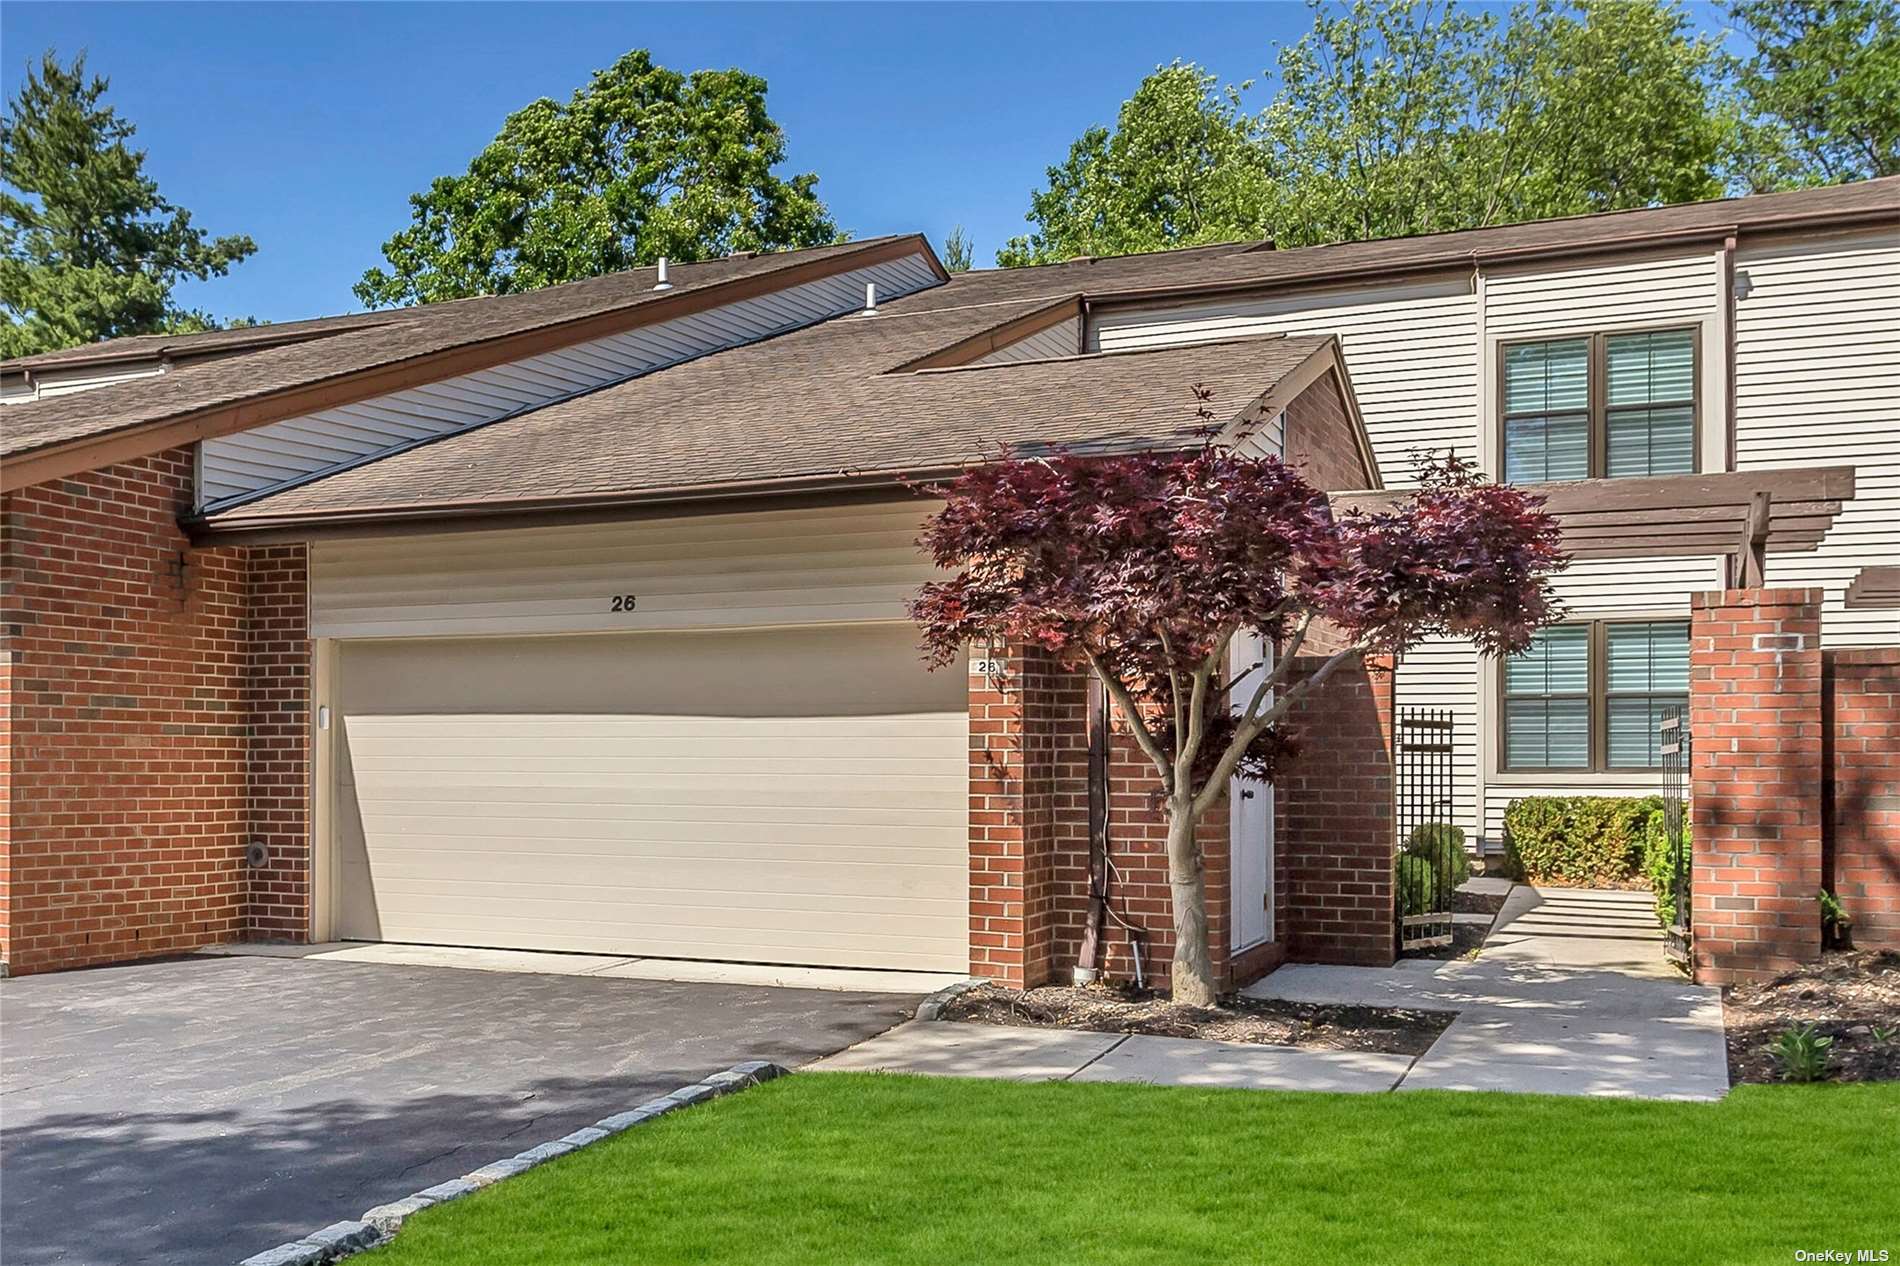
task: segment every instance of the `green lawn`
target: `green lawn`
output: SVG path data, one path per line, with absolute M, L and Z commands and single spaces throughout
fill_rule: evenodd
M 1414 1263 L 1643 1263 L 1664 1266 L 1793 1262 L 1796 1249 L 1889 1248 L 1900 1262 L 1900 1086 L 1743 1087 L 1721 1104 L 1678 1104 L 1436 1092 L 1342 1095 L 1198 1091 L 1119 1085 L 1026 1085 L 865 1075 L 798 1075 L 651 1123 L 411 1220 L 391 1246 L 362 1260 L 375 1266 L 452 1266 L 588 1263 L 1038 1263 L 1357 1263 L 1374 1266 Z

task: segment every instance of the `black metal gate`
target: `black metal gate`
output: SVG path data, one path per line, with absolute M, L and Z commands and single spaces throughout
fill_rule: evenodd
M 1692 735 L 1682 708 L 1673 706 L 1665 709 L 1659 732 L 1659 746 L 1661 761 L 1664 840 L 1670 862 L 1668 873 L 1670 917 L 1665 920 L 1668 953 L 1680 962 L 1690 962 L 1692 934 L 1692 846 L 1689 811 L 1692 747 Z
M 1395 874 L 1398 936 L 1401 953 L 1451 945 L 1454 940 L 1453 894 L 1464 866 L 1464 836 L 1456 824 L 1453 765 L 1454 715 L 1450 710 L 1412 708 L 1398 710 L 1394 744 L 1396 813 Z

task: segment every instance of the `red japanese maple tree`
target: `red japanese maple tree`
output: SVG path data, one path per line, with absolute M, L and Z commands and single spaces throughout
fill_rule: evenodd
M 1211 443 L 1185 452 L 1012 457 L 968 471 L 933 491 L 946 502 L 928 521 L 920 543 L 953 578 L 925 585 L 910 605 L 933 667 L 958 662 L 970 647 L 1036 646 L 1101 678 L 1123 721 L 1158 773 L 1158 799 L 1165 814 L 1175 942 L 1171 983 L 1175 1001 L 1209 1006 L 1216 992 L 1208 944 L 1203 860 L 1193 827 L 1238 773 L 1263 778 L 1286 743 L 1282 724 L 1291 709 L 1356 653 L 1398 653 L 1428 635 L 1461 636 L 1493 656 L 1520 651 L 1557 612 L 1548 577 L 1564 565 L 1557 525 L 1536 496 L 1482 480 L 1471 466 L 1452 457 L 1420 468 L 1420 486 L 1384 511 L 1333 513 L 1325 495 L 1279 459 L 1254 457 Z M 1269 665 L 1229 680 L 1229 646 L 1241 630 L 1257 630 L 1277 652 Z M 1339 647 L 1297 677 L 1293 666 L 1309 639 Z

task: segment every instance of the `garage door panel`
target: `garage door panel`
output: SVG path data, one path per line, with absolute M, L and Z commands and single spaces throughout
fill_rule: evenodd
M 914 897 L 955 901 L 943 896 L 944 880 L 961 871 L 939 863 L 888 861 L 877 863 L 887 871 L 875 895 L 864 895 L 860 862 L 819 862 L 800 857 L 773 862 L 746 862 L 742 869 L 719 857 L 650 859 L 596 854 L 547 854 L 525 862 L 510 854 L 497 857 L 443 849 L 378 853 L 375 872 L 381 896 L 426 895 L 432 888 L 458 899 L 478 892 L 510 888 L 566 893 L 577 904 L 612 898 L 632 904 L 659 895 L 747 893 L 734 907 L 769 909 L 776 905 L 794 907 L 798 896 L 860 897 L 868 903 Z M 480 878 L 464 877 L 472 872 L 444 873 L 445 864 L 481 860 Z
M 645 840 L 724 838 L 741 828 L 750 841 L 780 833 L 786 841 L 827 840 L 858 849 L 885 841 L 941 844 L 943 829 L 963 830 L 962 809 L 907 813 L 897 807 L 845 808 L 838 806 L 778 807 L 770 818 L 745 812 L 745 806 L 687 806 L 681 810 L 662 804 L 615 804 L 606 800 L 563 806 L 559 820 L 574 838 L 641 838 Z M 478 838 L 484 834 L 518 834 L 553 819 L 541 804 L 520 798 L 518 789 L 489 787 L 487 795 L 468 795 L 469 802 L 481 802 L 482 814 L 457 824 L 450 838 Z M 405 834 L 427 833 L 437 814 L 432 800 L 386 800 L 362 815 L 365 832 L 400 831 Z M 839 827 L 879 827 L 871 842 L 857 838 L 855 831 L 840 834 Z M 612 829 L 600 834 L 596 823 L 608 823 Z
M 728 928 L 672 929 L 649 946 L 629 945 L 622 920 L 571 920 L 564 950 L 583 953 L 794 964 L 869 963 L 883 968 L 944 971 L 949 960 L 967 958 L 967 941 L 963 932 L 954 937 L 871 937 L 838 929 L 816 934 L 763 930 L 749 937 Z M 484 947 L 506 949 L 546 949 L 544 929 L 539 924 L 496 919 L 484 928 Z M 383 938 L 425 944 L 453 944 L 462 922 L 454 919 L 405 925 L 404 933 Z
M 728 770 L 704 774 L 671 773 L 658 776 L 631 768 L 623 779 L 609 779 L 598 774 L 524 769 L 411 772 L 399 778 L 374 773 L 359 780 L 356 790 L 367 812 L 384 802 L 401 801 L 441 805 L 461 799 L 462 792 L 524 790 L 594 802 L 690 808 L 753 807 L 768 811 L 773 807 L 802 808 L 833 806 L 848 809 L 886 804 L 938 803 L 953 790 L 961 803 L 965 784 L 944 777 L 876 776 L 876 770 L 818 775 L 780 775 Z M 563 805 L 548 810 L 558 816 Z
M 522 853 L 521 838 L 532 835 L 534 850 L 615 858 L 631 847 L 654 857 L 703 857 L 713 854 L 727 861 L 764 861 L 795 854 L 801 859 L 858 864 L 915 854 L 941 859 L 947 852 L 951 826 L 881 826 L 874 841 L 841 838 L 840 822 L 766 822 L 729 818 L 695 821 L 674 817 L 625 822 L 608 819 L 565 819 L 556 827 L 534 817 L 489 813 L 452 833 L 438 832 L 434 815 L 364 814 L 363 829 L 382 857 L 395 858 L 410 850 L 492 851 L 503 857 Z
M 642 955 L 958 970 L 967 960 L 967 719 L 961 674 L 924 672 L 908 627 L 873 626 L 709 634 L 345 643 L 341 652 L 337 825 L 340 936 Z

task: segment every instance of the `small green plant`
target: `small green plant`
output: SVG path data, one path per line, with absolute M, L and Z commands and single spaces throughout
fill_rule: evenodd
M 1828 1073 L 1829 1049 L 1833 1044 L 1834 1038 L 1818 1033 L 1814 1024 L 1792 1026 L 1781 1034 L 1771 1052 L 1786 1081 L 1802 1083 L 1816 1082 L 1825 1079 Z
M 1896 1037 L 1900 1035 L 1900 1031 L 1892 1027 L 1879 1025 L 1872 1025 L 1871 1030 L 1871 1036 L 1876 1044 L 1884 1046 L 1894 1041 Z
M 1680 826 L 1680 839 L 1672 839 L 1668 830 L 1666 810 L 1659 804 L 1648 813 L 1643 832 L 1643 870 L 1653 892 L 1656 914 L 1663 928 L 1672 927 L 1676 920 L 1676 896 L 1675 883 L 1678 858 L 1687 863 L 1692 852 L 1691 828 L 1686 818 Z
M 1847 946 L 1850 940 L 1852 920 L 1844 906 L 1836 896 L 1823 889 L 1816 894 L 1823 921 L 1824 942 L 1828 947 L 1839 948 Z

